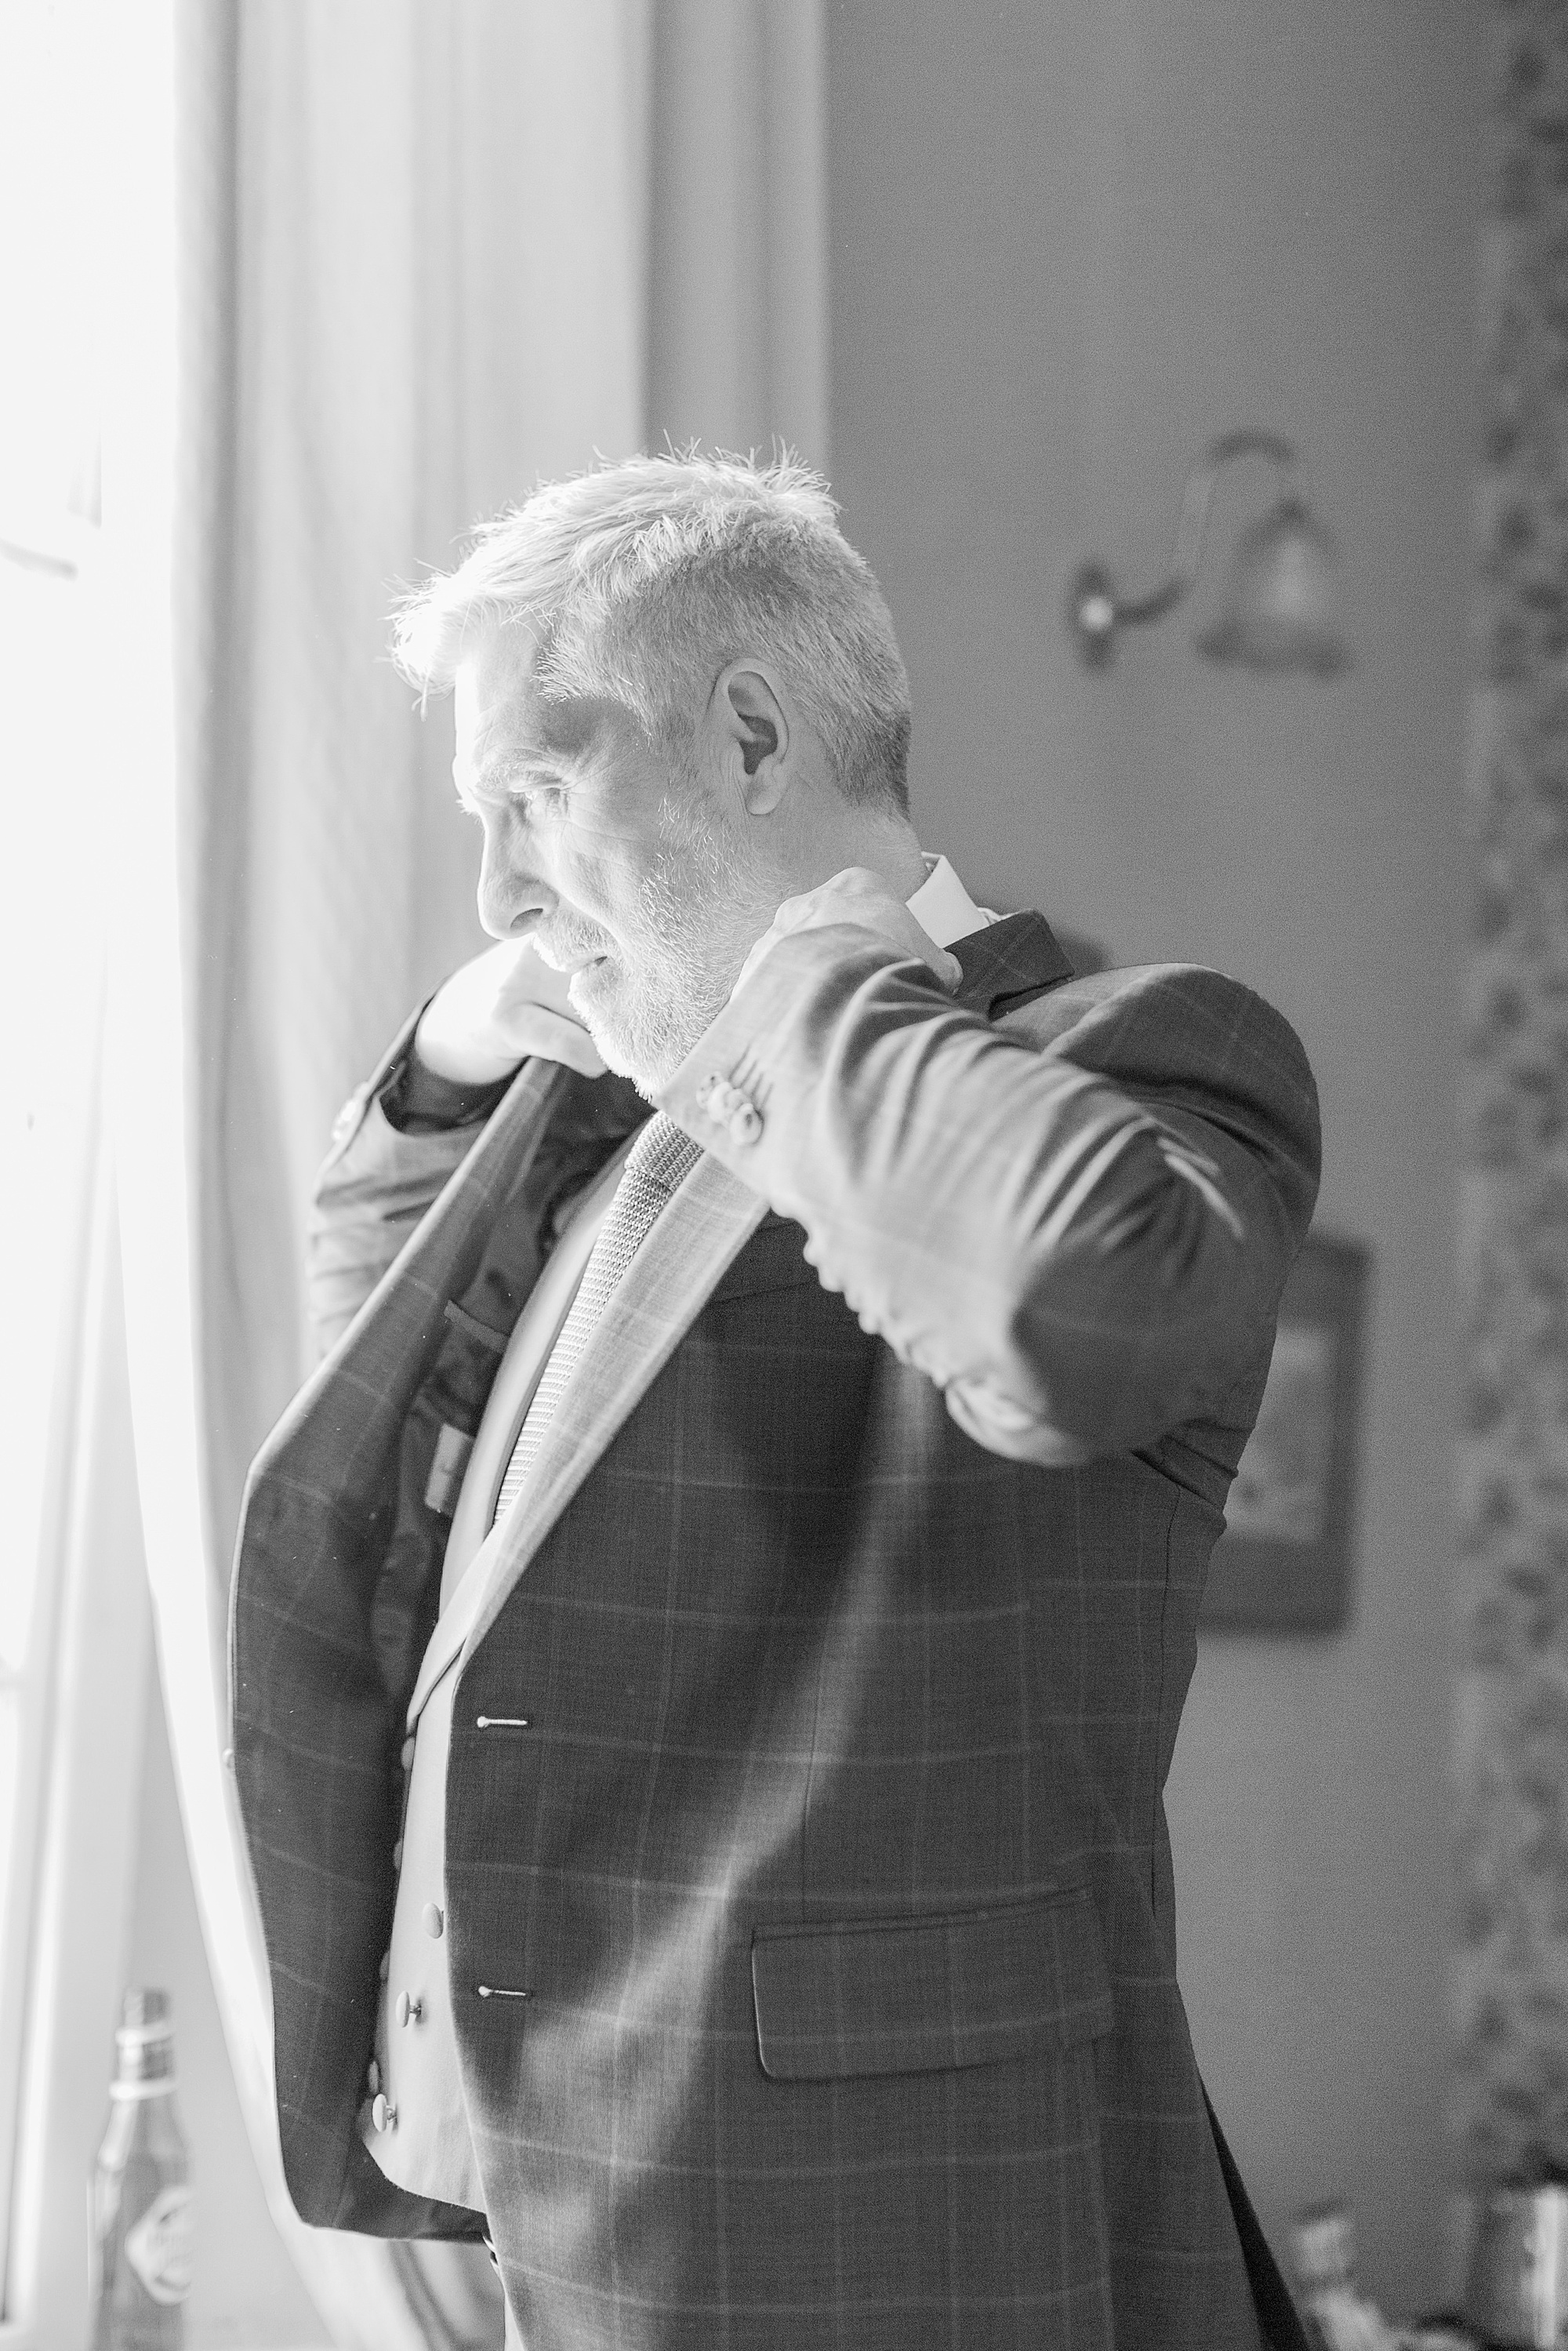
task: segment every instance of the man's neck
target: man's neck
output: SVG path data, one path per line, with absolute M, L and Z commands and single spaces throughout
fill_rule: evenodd
M 925 882 L 927 870 L 917 837 L 906 823 L 870 816 L 862 821 L 841 821 L 820 829 L 790 862 L 791 872 L 779 875 L 779 899 L 803 894 L 850 867 L 861 867 L 874 872 L 898 898 L 907 900 Z M 860 812 L 851 810 L 847 813 L 852 820 Z

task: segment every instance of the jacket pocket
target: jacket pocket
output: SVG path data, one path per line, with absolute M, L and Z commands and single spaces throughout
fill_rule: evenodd
M 1068 2048 L 1110 2032 L 1113 2020 L 1113 2001 L 1092 1898 L 1081 1888 L 1023 1904 L 956 1914 L 756 1930 L 750 1953 L 759 2056 L 764 2071 L 774 2080 L 823 2079 L 982 2065 L 1042 2046 Z

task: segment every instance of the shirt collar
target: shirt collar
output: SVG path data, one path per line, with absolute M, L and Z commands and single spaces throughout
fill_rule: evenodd
M 923 854 L 927 878 L 906 901 L 911 913 L 937 946 L 945 948 L 998 920 L 995 912 L 976 905 L 946 855 Z

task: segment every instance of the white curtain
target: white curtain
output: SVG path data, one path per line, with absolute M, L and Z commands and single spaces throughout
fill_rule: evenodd
M 144 1525 L 170 1734 L 207 1947 L 243 2101 L 274 2211 L 336 2341 L 369 2351 L 496 2339 L 494 2287 L 465 2257 L 303 2230 L 287 2205 L 273 2122 L 269 1996 L 225 1750 L 226 1583 L 246 1463 L 306 1370 L 300 1287 L 304 1209 L 333 1113 L 411 1003 L 480 943 L 472 907 L 476 844 L 452 802 L 444 716 L 419 722 L 383 654 L 392 584 L 446 562 L 473 522 L 544 478 L 669 436 L 748 446 L 783 438 L 825 463 L 826 342 L 821 0 L 153 0 L 110 16 L 125 78 L 115 417 L 106 481 L 106 536 L 126 611 L 115 695 L 136 754 L 120 856 L 135 921 L 118 937 L 113 1044 L 129 1343 Z

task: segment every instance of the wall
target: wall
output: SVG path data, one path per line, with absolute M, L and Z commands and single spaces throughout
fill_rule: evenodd
M 1207 1638 L 1171 1775 L 1184 1981 L 1201 2065 L 1276 2241 L 1293 2209 L 1341 2194 L 1355 2206 L 1368 2280 L 1392 2304 L 1432 2304 L 1445 2282 L 1448 2018 L 1454 1228 L 1458 971 L 1467 908 L 1462 803 L 1475 236 L 1480 180 L 1481 14 L 1467 0 L 1018 0 L 960 11 L 939 0 L 858 0 L 830 14 L 833 476 L 850 533 L 880 571 L 915 684 L 916 817 L 991 904 L 1033 904 L 1128 960 L 1204 959 L 1259 986 L 1301 1029 L 1322 1082 L 1327 1147 L 1320 1222 L 1368 1238 L 1375 1257 L 1356 1600 L 1349 1630 L 1320 1641 Z M 1166 557 L 1186 465 L 1214 432 L 1242 423 L 1287 433 L 1306 455 L 1308 493 L 1342 541 L 1355 673 L 1336 686 L 1244 677 L 1198 662 L 1188 640 L 1214 596 L 1124 648 L 1110 675 L 1081 672 L 1061 625 L 1067 577 L 1092 552 L 1131 589 L 1152 585 Z M 1217 557 L 1269 484 L 1239 472 L 1216 506 Z

